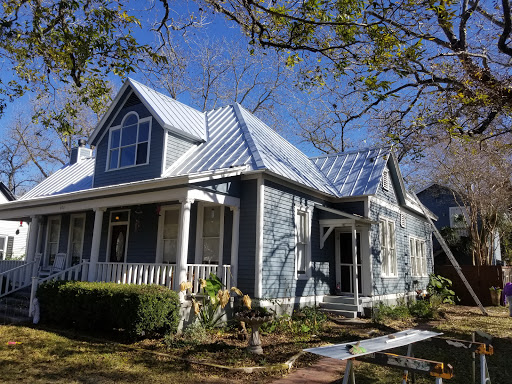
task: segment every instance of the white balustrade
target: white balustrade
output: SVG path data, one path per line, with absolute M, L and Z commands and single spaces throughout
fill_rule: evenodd
M 188 264 L 187 269 L 187 275 L 188 281 L 192 282 L 192 293 L 200 293 L 200 279 L 205 279 L 209 278 L 211 273 L 218 276 L 221 281 L 225 286 L 226 290 L 231 288 L 230 283 L 231 282 L 230 267 L 229 265 L 223 265 L 222 270 L 219 276 L 219 269 L 218 265 L 210 264 Z
M 8 270 L 16 268 L 25 264 L 27 262 L 24 260 L 0 260 L 0 273 L 8 271 Z
M 173 280 L 175 268 L 174 264 L 135 263 L 122 263 L 98 262 L 96 268 L 97 268 L 94 281 L 107 282 L 114 282 L 120 284 L 136 284 L 138 285 L 153 284 L 165 286 L 170 289 L 173 289 Z
M 0 297 L 2 297 L 21 289 L 30 285 L 31 281 L 31 277 L 37 273 L 37 269 L 39 262 L 39 260 L 28 263 L 25 263 L 21 265 L 0 273 Z

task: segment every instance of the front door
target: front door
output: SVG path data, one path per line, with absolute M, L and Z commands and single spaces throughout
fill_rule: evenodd
M 338 241 L 339 243 L 339 248 L 338 256 L 339 258 L 337 278 L 337 284 L 339 284 L 339 290 L 343 293 L 354 294 L 353 277 L 353 268 L 352 245 L 352 233 L 348 232 L 340 232 Z M 358 291 L 360 295 L 362 291 L 362 274 L 361 251 L 361 235 L 358 231 L 356 235 L 357 255 Z
M 117 225 L 111 225 L 110 247 L 109 245 L 110 253 L 110 262 L 124 262 L 124 259 L 126 248 L 127 232 L 128 226 L 125 224 L 121 224 Z

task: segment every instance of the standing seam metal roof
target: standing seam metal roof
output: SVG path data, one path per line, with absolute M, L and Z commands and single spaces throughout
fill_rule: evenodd
M 245 166 L 247 171 L 268 170 L 292 181 L 336 197 L 375 195 L 390 152 L 390 148 L 377 148 L 310 158 L 248 111 L 238 104 L 231 105 L 203 113 L 197 111 L 130 79 L 129 83 L 152 109 L 152 113 L 156 113 L 171 127 L 208 140 L 194 146 L 181 156 L 161 177 L 171 177 L 233 167 Z M 88 189 L 92 188 L 92 183 L 94 168 L 94 159 L 88 159 L 75 164 L 65 166 L 26 194 L 21 199 L 26 199 Z
M 342 153 L 311 158 L 311 160 L 330 181 L 338 191 L 338 197 L 344 197 L 370 195 L 376 194 L 379 183 L 391 151 L 389 147 L 384 148 L 376 148 Z

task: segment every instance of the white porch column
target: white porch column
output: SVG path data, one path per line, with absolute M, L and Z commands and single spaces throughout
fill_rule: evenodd
M 231 286 L 237 286 L 238 259 L 239 237 L 240 212 L 240 210 L 238 207 L 232 207 L 230 208 L 233 213 L 232 241 L 231 246 L 231 269 L 232 281 Z
M 32 216 L 30 225 L 29 234 L 28 245 L 27 249 L 26 262 L 30 262 L 34 261 L 37 248 L 38 238 L 39 236 L 40 218 L 39 216 Z
M 96 277 L 97 264 L 99 257 L 100 244 L 104 212 L 105 212 L 106 208 L 94 208 L 95 217 L 93 233 L 91 249 L 90 261 L 88 273 L 88 281 L 94 281 Z
M 178 250 L 176 262 L 176 270 L 174 274 L 174 289 L 179 289 L 179 285 L 187 280 L 187 265 L 189 241 L 190 223 L 190 219 L 191 207 L 194 201 L 194 199 L 187 198 L 179 201 L 182 204 L 180 212 L 180 224 L 178 238 Z
M 352 228 L 352 248 L 353 270 L 353 284 L 354 300 L 354 304 L 357 305 L 359 304 L 358 279 L 359 279 L 358 275 L 357 260 L 357 235 L 355 223 L 352 223 L 351 230 Z

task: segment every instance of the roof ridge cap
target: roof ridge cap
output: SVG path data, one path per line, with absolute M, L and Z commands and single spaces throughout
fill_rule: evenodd
M 234 113 L 237 120 L 237 123 L 241 130 L 244 138 L 248 146 L 251 151 L 251 155 L 253 156 L 254 160 L 258 167 L 258 169 L 262 168 L 266 168 L 264 160 L 260 149 L 253 137 L 245 120 L 242 114 L 241 108 L 244 109 L 239 103 L 234 103 L 230 105 Z

